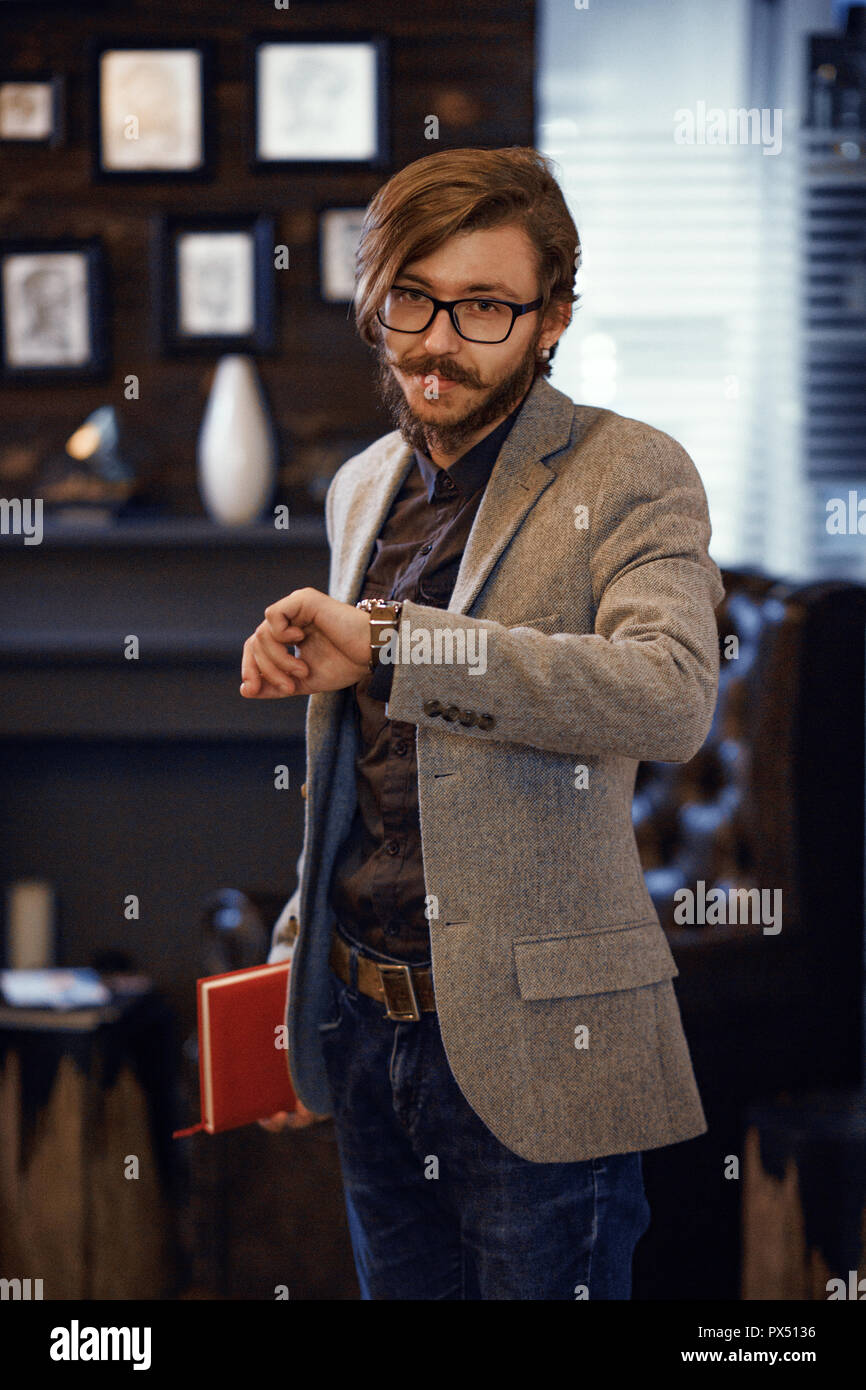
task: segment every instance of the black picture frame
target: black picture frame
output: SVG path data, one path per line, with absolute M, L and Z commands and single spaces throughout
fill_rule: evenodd
M 215 129 L 213 101 L 214 45 L 211 39 L 179 40 L 148 36 L 125 37 L 102 36 L 88 41 L 90 97 L 90 129 L 92 156 L 92 179 L 97 182 L 153 183 L 206 181 L 213 177 L 215 161 Z M 199 55 L 200 64 L 199 113 L 201 136 L 201 162 L 193 168 L 169 168 L 151 167 L 122 169 L 105 166 L 102 133 L 102 57 L 109 52 L 151 52 L 157 50 L 172 52 L 193 52 Z
M 87 238 L 17 238 L 0 240 L 0 379 L 5 384 L 59 384 L 108 379 L 110 368 L 109 323 L 110 305 L 105 247 L 100 236 Z M 10 363 L 10 314 L 14 311 L 8 300 L 7 259 L 14 256 L 71 254 L 82 255 L 87 271 L 87 316 L 90 350 L 89 358 L 83 363 L 26 365 Z
M 247 40 L 248 110 L 247 131 L 248 137 L 247 160 L 252 172 L 287 171 L 316 170 L 342 171 L 386 168 L 390 161 L 390 53 L 388 39 L 368 32 L 318 31 L 289 36 L 271 31 L 252 33 Z M 263 158 L 260 154 L 259 93 L 259 54 L 264 46 L 295 47 L 323 47 L 360 44 L 370 47 L 374 60 L 376 110 L 374 120 L 376 150 L 368 157 L 333 157 L 314 154 L 309 157 Z
M 5 136 L 0 125 L 0 146 L 5 151 L 13 149 L 46 148 L 58 148 L 66 143 L 66 114 L 65 81 L 61 74 L 43 71 L 30 74 L 0 72 L 0 88 L 9 85 L 43 85 L 51 88 L 52 131 L 48 136 L 36 138 Z
M 153 337 L 156 350 L 164 356 L 197 356 L 239 352 L 272 353 L 276 344 L 276 304 L 274 254 L 276 241 L 274 217 L 266 213 L 218 212 L 196 215 L 162 212 L 153 215 L 151 229 L 151 266 L 154 289 Z M 253 256 L 253 291 L 254 327 L 250 333 L 240 334 L 207 333 L 187 334 L 180 329 L 179 321 L 178 242 L 184 234 L 244 232 L 251 237 Z

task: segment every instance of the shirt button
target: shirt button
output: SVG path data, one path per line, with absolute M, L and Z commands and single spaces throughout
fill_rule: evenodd
M 400 842 L 396 839 L 392 839 L 386 842 L 385 848 L 388 854 L 395 855 L 400 851 Z
M 393 748 L 394 753 L 399 756 L 405 755 L 408 749 L 407 743 L 401 740 L 396 743 Z
M 421 546 L 419 553 L 422 554 L 427 554 L 433 549 L 432 544 L 428 543 Z

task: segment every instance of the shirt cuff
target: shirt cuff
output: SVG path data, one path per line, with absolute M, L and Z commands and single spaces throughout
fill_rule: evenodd
M 374 699 L 388 701 L 390 696 L 394 673 L 394 662 L 383 662 L 380 659 L 368 682 L 366 693 Z

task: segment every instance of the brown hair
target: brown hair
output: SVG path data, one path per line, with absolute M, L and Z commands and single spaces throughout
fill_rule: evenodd
M 379 327 L 375 312 L 404 265 L 433 251 L 454 234 L 514 222 L 523 228 L 537 252 L 542 307 L 539 313 L 539 324 L 551 304 L 573 304 L 581 297 L 572 290 L 581 255 L 578 233 L 548 159 L 534 148 L 516 146 L 498 149 L 468 148 L 442 151 L 418 159 L 396 173 L 376 192 L 366 211 L 355 259 L 355 314 L 358 333 L 371 347 L 377 344 Z M 548 375 L 556 344 L 541 372 Z

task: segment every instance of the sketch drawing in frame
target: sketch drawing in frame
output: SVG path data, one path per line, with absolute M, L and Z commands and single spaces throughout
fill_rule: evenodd
M 107 366 L 104 255 L 98 238 L 78 241 L 17 241 L 0 243 L 0 370 L 7 381 L 101 377 Z
M 274 347 L 275 323 L 274 254 L 274 221 L 264 214 L 213 214 L 194 216 L 164 216 L 157 220 L 155 243 L 156 289 L 159 348 L 167 354 L 218 351 L 269 351 Z
M 200 178 L 209 176 L 211 163 L 210 130 L 206 106 L 210 55 L 207 45 L 160 44 L 156 40 L 127 45 L 93 45 L 94 82 L 95 176 L 99 179 L 131 179 Z
M 254 167 L 324 163 L 378 166 L 386 161 L 385 120 L 384 42 L 380 40 L 297 41 L 261 39 L 253 43 L 253 87 Z
M 47 74 L 34 75 L 25 78 L 0 76 L 0 141 L 4 144 L 57 146 L 63 142 L 63 80 L 58 76 Z
M 331 303 L 344 303 L 353 301 L 355 286 L 355 255 L 366 211 L 366 207 L 333 207 L 320 210 L 319 217 L 319 251 L 320 291 L 322 299 Z

